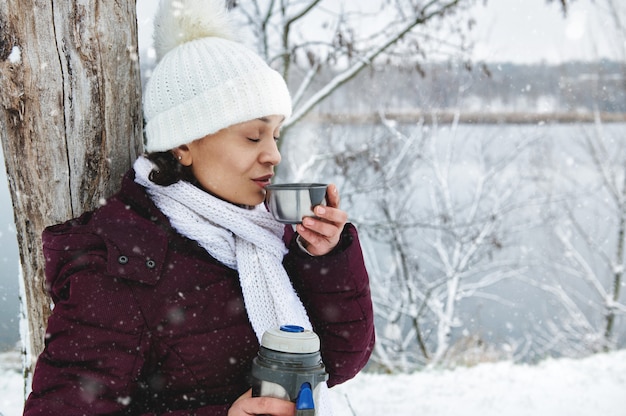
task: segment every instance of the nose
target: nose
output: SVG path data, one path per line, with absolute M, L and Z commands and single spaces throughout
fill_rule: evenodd
M 266 141 L 266 145 L 263 150 L 260 156 L 260 162 L 266 164 L 270 164 L 273 166 L 278 165 L 281 161 L 282 157 L 278 148 L 278 142 L 272 137 Z

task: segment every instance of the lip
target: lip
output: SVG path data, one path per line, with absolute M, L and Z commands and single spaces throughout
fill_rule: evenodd
M 269 185 L 271 180 L 274 175 L 273 174 L 269 174 L 264 176 L 258 177 L 253 179 L 253 181 L 257 183 L 257 185 L 258 185 L 263 188 L 268 185 Z

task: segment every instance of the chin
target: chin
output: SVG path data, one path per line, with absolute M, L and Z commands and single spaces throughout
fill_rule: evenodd
M 263 190 L 263 192 L 255 196 L 250 196 L 249 198 L 245 198 L 240 204 L 242 205 L 246 205 L 252 207 L 256 206 L 264 202 L 265 198 L 265 193 Z

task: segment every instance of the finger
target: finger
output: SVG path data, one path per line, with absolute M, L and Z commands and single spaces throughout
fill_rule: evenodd
M 311 218 L 305 218 L 302 224 L 298 224 L 296 229 L 301 238 L 305 242 L 304 246 L 309 254 L 316 256 L 324 255 L 331 251 L 338 244 L 340 237 L 339 229 L 330 224 L 319 220 L 315 220 Z M 316 231 L 305 227 L 307 223 L 311 224 L 318 229 Z M 319 228 L 320 226 L 329 227 L 326 231 Z M 328 234 L 323 236 L 320 232 Z
M 264 414 L 269 415 L 282 416 L 293 415 L 295 412 L 295 404 L 289 401 L 267 397 L 253 397 L 245 400 L 245 406 L 242 406 L 242 410 L 248 414 L 253 415 Z
M 246 400 L 252 397 L 252 389 L 250 389 L 247 391 L 242 395 L 233 403 L 232 407 L 237 407 L 240 403 L 241 402 Z
M 303 245 L 308 253 L 314 256 L 320 256 L 328 253 L 336 246 L 337 242 L 331 240 L 305 228 L 300 224 L 298 225 L 299 229 L 298 232 L 299 232 Z
M 336 225 L 340 228 L 343 228 L 343 226 L 347 221 L 347 213 L 340 209 L 327 206 L 321 206 L 321 205 L 314 208 L 314 213 L 318 218 Z
M 303 218 L 302 224 L 308 232 L 316 234 L 320 237 L 331 238 L 338 233 L 338 226 L 334 222 L 330 222 L 324 221 L 310 217 Z

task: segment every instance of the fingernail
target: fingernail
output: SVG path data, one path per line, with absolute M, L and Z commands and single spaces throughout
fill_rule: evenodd
M 323 215 L 326 211 L 324 207 L 322 206 L 317 206 L 315 210 L 318 215 Z

